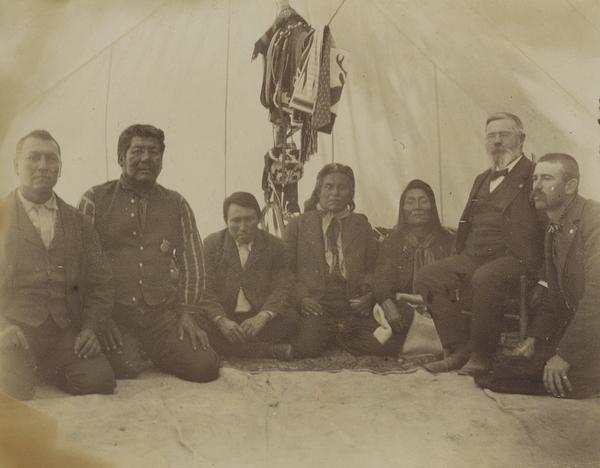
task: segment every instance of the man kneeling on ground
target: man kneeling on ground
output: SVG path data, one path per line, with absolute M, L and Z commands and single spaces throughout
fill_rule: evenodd
M 80 203 L 80 210 L 92 219 L 113 270 L 116 287 L 115 310 L 103 337 L 109 359 L 118 378 L 135 378 L 144 367 L 144 354 L 159 368 L 182 379 L 197 382 L 211 381 L 219 376 L 219 358 L 210 347 L 206 333 L 198 326 L 196 319 L 204 306 L 211 306 L 204 298 L 204 272 L 201 240 L 191 208 L 183 196 L 158 184 L 157 178 L 161 171 L 165 147 L 163 131 L 153 126 L 135 124 L 123 131 L 118 140 L 118 162 L 122 169 L 122 177 L 91 188 L 85 193 Z
M 537 163 L 534 171 L 532 197 L 538 210 L 546 211 L 550 222 L 545 237 L 545 270 L 549 293 L 534 317 L 529 336 L 517 348 L 514 355 L 496 362 L 491 376 L 481 376 L 475 380 L 480 385 L 498 392 L 534 394 L 551 394 L 556 397 L 577 398 L 592 396 L 600 391 L 600 203 L 578 196 L 579 170 L 576 160 L 569 155 L 553 153 L 543 156 Z
M 101 352 L 97 333 L 102 331 L 113 307 L 114 293 L 111 272 L 93 227 L 76 209 L 68 205 L 53 192 L 61 171 L 61 151 L 58 143 L 46 130 L 35 130 L 24 137 L 17 143 L 15 169 L 20 181 L 20 187 L 3 200 L 0 209 L 2 231 L 0 249 L 0 390 L 19 399 L 28 399 L 33 397 L 38 377 L 44 377 L 70 394 L 112 393 L 115 387 L 115 377 L 108 361 Z

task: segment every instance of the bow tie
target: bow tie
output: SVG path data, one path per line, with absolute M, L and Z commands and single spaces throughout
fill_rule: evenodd
M 493 170 L 490 175 L 492 181 L 501 177 L 503 177 L 507 176 L 508 172 L 508 170 L 506 167 L 505 169 L 499 170 Z

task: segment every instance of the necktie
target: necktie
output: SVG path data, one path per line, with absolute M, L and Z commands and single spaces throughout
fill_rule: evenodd
M 562 229 L 562 225 L 558 223 L 550 223 L 548 226 L 548 232 L 554 234 L 558 232 Z
M 550 291 L 558 289 L 558 276 L 556 265 L 556 261 L 555 244 L 554 240 L 555 234 L 559 231 L 561 226 L 558 224 L 551 223 L 548 227 L 545 238 L 544 247 L 547 282 L 548 282 Z
M 501 177 L 505 177 L 508 173 L 508 169 L 506 167 L 505 169 L 499 170 L 493 170 L 490 175 L 491 180 L 493 181 Z
M 332 274 L 341 274 L 341 271 L 339 263 L 339 254 L 337 246 L 337 243 L 340 232 L 340 220 L 334 217 L 331 221 L 328 227 L 326 232 L 327 236 L 327 250 L 330 252 L 332 260 L 331 271 Z

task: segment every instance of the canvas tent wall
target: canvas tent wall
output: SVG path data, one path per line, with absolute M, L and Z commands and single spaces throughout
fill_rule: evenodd
M 393 226 L 401 189 L 411 178 L 423 178 L 434 187 L 446 225 L 455 226 L 475 175 L 488 165 L 483 148 L 485 115 L 502 109 L 521 115 L 527 131 L 525 153 L 539 155 L 551 151 L 565 151 L 577 156 L 583 168 L 582 194 L 600 199 L 595 174 L 599 174 L 598 78 L 600 71 L 600 6 L 594 0 L 372 0 L 346 0 L 330 27 L 338 46 L 350 51 L 350 71 L 333 136 L 320 135 L 318 154 L 307 164 L 305 177 L 300 183 L 300 200 L 307 198 L 319 167 L 332 160 L 352 165 L 357 175 L 357 210 L 366 213 L 374 225 Z M 13 2 L 2 0 L 2 118 L 0 128 L 1 193 L 5 193 L 17 183 L 12 170 L 15 143 L 19 137 L 33 128 L 46 128 L 56 136 L 63 149 L 63 172 L 56 191 L 73 204 L 87 187 L 118 176 L 115 145 L 120 131 L 133 122 L 151 123 L 165 129 L 167 148 L 160 182 L 183 193 L 194 208 L 202 235 L 221 228 L 221 201 L 228 192 L 247 189 L 261 198 L 260 181 L 263 154 L 272 144 L 271 128 L 258 97 L 262 66 L 249 60 L 254 43 L 276 16 L 272 0 L 198 0 L 123 2 L 115 1 Z M 314 26 L 324 25 L 339 5 L 341 0 L 292 0 L 292 6 Z

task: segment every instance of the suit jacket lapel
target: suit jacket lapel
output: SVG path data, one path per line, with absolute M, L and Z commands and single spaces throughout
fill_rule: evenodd
M 31 221 L 23 205 L 18 198 L 16 191 L 14 193 L 15 218 L 20 237 L 29 242 L 42 247 L 45 248 L 43 242 L 39 233 Z
M 236 243 L 231 236 L 228 231 L 225 234 L 225 239 L 223 247 L 223 258 L 229 266 L 233 267 L 238 271 L 242 269 L 239 254 Z
M 4 235 L 0 237 L 1 241 L 0 258 L 0 286 L 12 286 L 14 278 L 15 262 L 18 255 L 18 245 L 17 240 L 19 235 L 17 211 L 19 207 L 17 203 L 16 191 L 12 191 L 8 196 L 2 205 L 3 212 L 3 219 L 6 223 L 6 227 L 2 230 Z
M 530 184 L 530 174 L 531 162 L 523 155 L 522 159 L 515 165 L 510 174 L 506 176 L 502 183 L 502 184 L 506 184 L 505 189 L 507 192 L 507 196 L 500 202 L 503 203 L 502 210 L 506 210 L 521 191 L 528 189 L 527 185 Z
M 254 241 L 244 268 L 245 270 L 249 270 L 260 258 L 262 254 L 261 253 L 265 246 L 265 240 L 262 231 L 259 230 L 256 235 Z
M 489 169 L 477 177 L 473 185 L 466 204 L 465 209 L 461 218 L 460 222 L 468 222 L 472 204 L 473 201 L 476 197 L 479 191 L 482 184 L 486 179 L 487 176 L 490 171 Z
M 559 236 L 560 242 L 563 244 L 559 250 L 561 255 L 557 260 L 557 269 L 561 286 L 561 288 L 567 260 L 579 227 L 579 223 L 582 215 L 585 204 L 585 199 L 578 195 L 566 214 L 564 222 L 562 224 L 562 235 Z
M 318 211 L 309 212 L 309 213 L 303 221 L 306 232 L 306 238 L 309 242 L 308 248 L 314 252 L 312 255 L 310 251 L 305 253 L 307 255 L 314 256 L 317 260 L 317 265 L 320 277 L 324 277 L 325 271 L 325 245 L 322 228 L 322 218 Z
M 352 243 L 356 240 L 360 233 L 360 229 L 358 227 L 359 222 L 357 217 L 350 214 L 349 216 L 342 220 L 342 243 L 344 255 L 346 257 L 350 247 Z
M 68 282 L 77 282 L 77 278 L 79 274 L 79 265 L 82 260 L 83 244 L 80 222 L 77 216 L 78 214 L 61 199 L 57 195 L 58 215 L 58 220 L 57 231 L 62 228 L 64 243 L 64 262 L 65 272 L 67 276 Z

